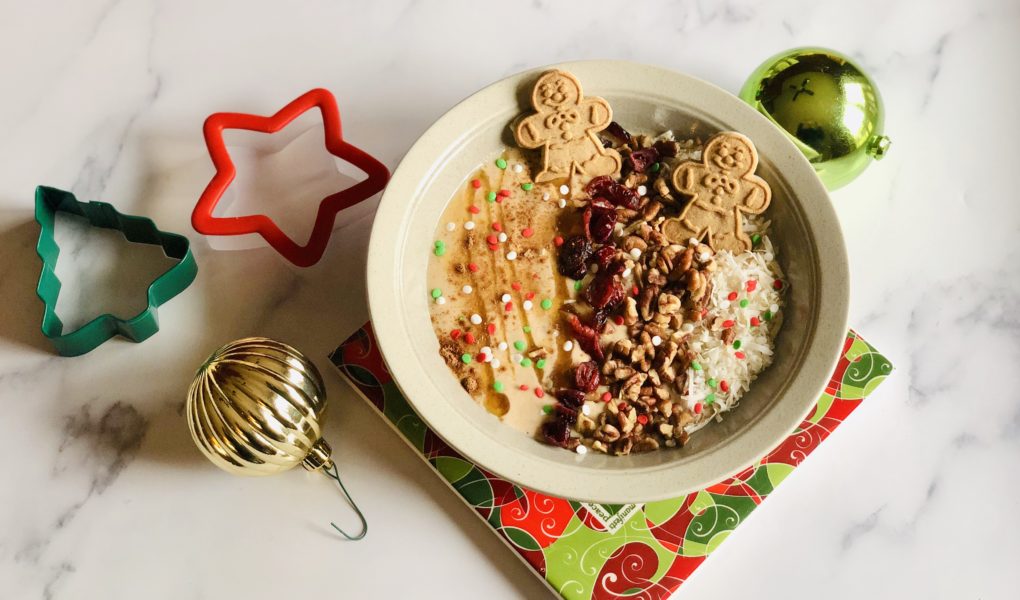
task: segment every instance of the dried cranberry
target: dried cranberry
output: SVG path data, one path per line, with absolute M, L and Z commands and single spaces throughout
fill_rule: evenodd
M 609 176 L 600 176 L 591 180 L 585 188 L 586 192 L 592 197 L 599 197 L 607 200 L 617 206 L 622 206 L 629 209 L 636 210 L 639 206 L 639 199 L 638 195 L 635 191 L 615 181 Z
M 556 397 L 560 403 L 567 407 L 576 408 L 582 405 L 585 399 L 585 394 L 579 390 L 571 389 L 561 389 L 556 392 Z
M 569 424 L 562 420 L 556 419 L 545 422 L 542 426 L 541 432 L 546 442 L 552 445 L 565 447 L 569 439 Z
M 599 342 L 599 332 L 590 326 L 583 323 L 578 316 L 574 314 L 570 314 L 567 318 L 569 324 L 577 339 L 578 343 L 585 352 L 600 362 L 606 360 Z
M 606 200 L 601 198 L 595 198 L 584 211 L 583 218 L 584 229 L 588 238 L 597 243 L 602 243 L 608 240 L 611 235 L 617 219 L 617 215 L 614 206 Z
M 595 252 L 595 258 L 600 270 L 606 269 L 609 265 L 611 260 L 616 257 L 617 251 L 616 246 L 610 245 L 604 245 Z
M 592 327 L 600 333 L 604 331 L 608 318 L 608 309 L 599 309 L 594 311 L 591 319 Z
M 613 120 L 606 128 L 605 132 L 619 140 L 623 144 L 632 144 L 633 139 L 631 134 L 618 123 Z
M 586 298 L 591 306 L 597 310 L 605 308 L 611 308 L 623 300 L 625 293 L 622 285 L 616 277 L 606 273 L 600 272 L 598 276 L 594 279 L 585 291 Z
M 577 410 L 558 403 L 555 408 L 557 419 L 571 425 L 577 422 Z
M 593 248 L 590 242 L 582 236 L 574 236 L 564 242 L 564 244 L 559 248 L 558 265 L 560 273 L 565 276 L 577 280 L 583 278 L 586 273 L 588 268 L 587 264 L 593 251 Z
M 646 169 L 659 160 L 659 151 L 654 147 L 650 147 L 633 151 L 627 158 L 627 163 L 633 171 L 640 173 L 644 173 Z
M 617 258 L 608 263 L 605 267 L 600 266 L 600 272 L 610 276 L 622 274 L 626 269 L 626 265 L 624 261 Z
M 600 372 L 598 364 L 593 361 L 587 361 L 576 366 L 574 372 L 575 386 L 580 390 L 586 392 L 592 392 L 600 385 Z

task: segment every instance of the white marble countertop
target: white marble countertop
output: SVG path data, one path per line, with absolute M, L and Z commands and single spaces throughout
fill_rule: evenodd
M 1020 7 L 1014 2 L 817 2 L 505 2 L 489 17 L 472 2 L 300 2 L 87 2 L 6 4 L 0 30 L 0 283 L 4 305 L 0 315 L 0 446 L 6 459 L 0 491 L 0 595 L 13 598 L 414 597 L 542 597 L 544 587 L 335 376 L 324 355 L 366 319 L 362 273 L 371 214 L 363 211 L 335 234 L 324 261 L 309 270 L 291 268 L 272 251 L 218 252 L 189 227 L 189 212 L 212 172 L 201 136 L 203 117 L 220 109 L 268 114 L 311 87 L 328 87 L 340 100 L 347 138 L 393 167 L 420 133 L 456 101 L 497 78 L 529 67 L 576 58 L 625 58 L 682 70 L 735 91 L 761 59 L 791 46 L 820 44 L 844 50 L 870 70 L 884 94 L 893 151 L 851 185 L 833 195 L 852 256 L 852 325 L 894 361 L 896 372 L 683 587 L 682 597 L 1013 598 L 1020 550 L 1020 369 L 1020 255 L 1016 168 L 1020 81 Z M 40 333 L 32 190 L 40 183 L 73 190 L 83 199 L 101 199 L 191 237 L 201 269 L 194 285 L 159 311 L 163 330 L 140 346 L 117 340 L 79 359 L 56 358 Z M 352 527 L 355 520 L 327 480 L 296 472 L 270 479 L 235 478 L 216 470 L 193 448 L 181 411 L 194 368 L 218 344 L 253 333 L 287 340 L 314 357 L 327 376 L 332 406 L 327 432 L 347 483 L 373 524 L 366 541 L 339 543 L 327 528 L 331 518 Z M 89 255 L 79 251 L 81 236 L 66 227 L 62 275 L 69 279 L 61 314 L 80 319 L 100 305 L 136 311 L 153 268 L 144 253 L 124 253 L 114 238 L 93 234 Z

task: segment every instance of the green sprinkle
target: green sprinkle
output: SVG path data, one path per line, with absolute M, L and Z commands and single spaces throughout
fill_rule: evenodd
M 442 296 L 442 292 L 439 288 L 435 288 L 431 290 L 431 295 L 433 299 L 438 298 Z
M 711 388 L 715 389 L 717 386 L 717 381 L 713 378 L 711 378 L 707 380 L 706 384 Z
M 753 245 L 758 245 L 760 242 L 761 238 L 760 234 L 757 234 L 757 233 L 752 235 L 751 240 Z
M 526 368 L 530 368 L 532 366 L 532 362 L 529 358 L 525 358 L 521 360 L 520 365 L 521 366 Z
M 528 191 L 532 190 L 534 186 L 533 183 L 527 182 L 528 183 L 523 183 L 521 186 L 522 190 L 527 191 Z
M 772 315 L 771 311 L 764 311 L 766 312 L 762 315 L 765 321 L 769 321 L 771 320 L 773 315 Z
M 501 158 L 500 158 L 495 161 L 495 165 L 500 169 L 504 169 L 507 167 L 507 163 L 505 159 Z
M 552 300 L 550 299 L 543 299 L 540 304 L 541 308 L 545 310 L 550 310 L 552 306 Z
M 496 392 L 500 393 L 504 391 L 504 385 L 503 383 L 499 381 L 495 381 L 493 384 L 493 388 Z
M 553 409 L 553 407 L 551 404 L 547 404 L 542 407 L 542 409 L 543 413 L 547 415 L 552 413 Z
M 582 282 L 579 280 L 574 282 L 574 290 L 576 291 L 580 291 L 582 287 Z
M 749 302 L 746 298 L 740 300 L 739 305 L 741 308 L 745 308 L 748 306 Z
M 536 361 L 535 365 L 540 369 L 544 369 L 546 364 L 546 360 L 544 359 L 540 359 Z
M 735 350 L 739 350 L 742 344 L 741 340 L 735 340 L 733 343 L 733 347 Z
M 464 364 L 470 364 L 472 361 L 472 355 L 469 353 L 466 353 L 462 354 L 461 359 Z
M 444 256 L 446 249 L 445 241 L 439 240 L 435 242 L 434 251 L 435 256 Z
M 495 202 L 497 195 L 495 191 L 489 191 L 486 196 L 486 200 L 491 203 L 491 202 Z
M 652 165 L 650 169 L 652 173 L 658 173 L 661 168 L 661 163 L 657 162 Z
M 696 371 L 700 371 L 702 370 L 702 366 L 697 362 L 695 361 L 691 363 L 691 368 Z
M 513 343 L 514 347 L 519 351 L 523 351 L 526 349 L 526 345 L 524 341 L 518 340 Z
M 530 326 L 524 326 L 523 328 L 523 332 L 527 334 L 531 333 L 532 329 Z
M 716 398 L 714 393 L 710 393 L 706 395 L 705 400 L 704 399 L 705 404 L 710 405 L 714 403 Z

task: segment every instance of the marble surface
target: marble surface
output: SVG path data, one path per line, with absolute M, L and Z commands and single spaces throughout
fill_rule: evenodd
M 682 597 L 1015 598 L 1020 525 L 1020 318 L 1020 213 L 1016 189 L 1020 39 L 1020 4 L 994 1 L 716 2 L 506 2 L 484 15 L 475 2 L 140 2 L 90 1 L 6 3 L 0 31 L 0 285 L 4 305 L 0 315 L 0 437 L 5 461 L 0 493 L 0 595 L 13 598 L 412 597 L 542 597 L 544 588 L 330 370 L 325 353 L 366 319 L 362 273 L 372 209 L 348 215 L 318 267 L 293 269 L 270 250 L 217 251 L 189 228 L 189 212 L 212 172 L 201 137 L 201 120 L 216 109 L 269 113 L 312 86 L 328 87 L 339 97 L 347 137 L 393 167 L 420 132 L 455 102 L 493 80 L 528 67 L 570 59 L 625 58 L 683 70 L 734 91 L 760 60 L 784 48 L 819 43 L 847 51 L 872 72 L 885 96 L 893 151 L 856 182 L 833 195 L 852 256 L 852 324 L 898 367 L 891 377 L 684 586 Z M 79 359 L 55 358 L 40 333 L 32 191 L 40 183 L 71 189 L 82 197 L 106 200 L 192 238 L 201 268 L 195 285 L 160 310 L 162 332 L 139 346 L 117 340 Z M 355 520 L 327 480 L 296 472 L 270 479 L 231 478 L 210 466 L 192 446 L 182 413 L 185 389 L 202 357 L 225 341 L 254 333 L 284 339 L 312 354 L 326 373 L 333 407 L 326 433 L 341 457 L 342 473 L 373 525 L 365 542 L 341 543 L 327 530 L 330 519 L 351 527 Z M 99 307 L 135 311 L 160 257 L 125 250 L 119 240 L 62 220 L 58 232 L 65 249 L 61 275 L 68 281 L 60 313 L 70 321 L 90 318 Z

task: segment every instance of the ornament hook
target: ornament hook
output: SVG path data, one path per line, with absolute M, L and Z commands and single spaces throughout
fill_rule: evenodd
M 338 474 L 336 463 L 330 460 L 330 464 L 322 472 L 327 476 L 336 481 L 346 499 L 353 509 L 361 522 L 362 527 L 360 533 L 356 535 L 352 535 L 339 528 L 335 523 L 331 522 L 331 526 L 339 533 L 347 539 L 353 541 L 361 540 L 367 533 L 367 522 L 363 514 L 346 489 Z

